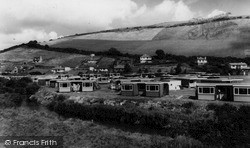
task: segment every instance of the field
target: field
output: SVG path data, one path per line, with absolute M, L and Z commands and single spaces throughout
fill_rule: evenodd
M 178 26 L 178 22 L 175 26 L 170 27 L 164 26 L 157 28 L 150 28 L 128 29 L 126 31 L 117 29 L 113 31 L 92 33 L 72 36 L 43 43 L 53 47 L 60 47 L 65 48 L 69 47 L 91 51 L 102 51 L 107 50 L 113 47 L 124 53 L 137 54 L 147 53 L 153 55 L 156 49 L 162 49 L 167 53 L 179 55 L 192 56 L 200 55 L 207 56 L 212 56 L 227 57 L 225 56 L 244 57 L 248 55 L 244 52 L 249 48 L 249 29 L 250 24 L 249 19 L 237 19 L 235 20 L 228 20 L 211 22 L 202 24 L 182 25 Z

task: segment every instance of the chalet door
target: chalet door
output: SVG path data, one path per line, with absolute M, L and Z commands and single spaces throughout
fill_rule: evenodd
M 138 86 L 139 95 L 144 96 L 146 95 L 146 84 L 144 83 L 139 83 L 137 84 Z
M 217 100 L 226 101 L 234 101 L 233 96 L 233 86 L 217 86 L 216 97 Z

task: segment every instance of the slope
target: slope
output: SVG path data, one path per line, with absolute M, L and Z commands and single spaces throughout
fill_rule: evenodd
M 173 54 L 191 56 L 195 55 L 218 56 L 223 57 L 227 56 L 242 57 L 248 56 L 247 52 L 250 47 L 250 23 L 249 16 L 237 16 L 239 17 L 234 17 L 198 20 L 198 21 L 193 20 L 185 22 L 176 22 L 164 23 L 148 26 L 142 26 L 130 28 L 124 28 L 88 33 L 69 36 L 48 42 L 42 43 L 53 47 L 74 48 L 91 51 L 100 51 L 107 50 L 113 46 L 123 53 L 140 54 L 146 53 L 150 54 L 154 54 L 155 50 L 159 49 L 163 49 L 165 52 Z

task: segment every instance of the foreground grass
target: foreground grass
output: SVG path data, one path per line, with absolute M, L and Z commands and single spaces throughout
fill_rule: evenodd
M 202 147 L 201 143 L 193 139 L 183 136 L 178 136 L 175 138 L 171 138 L 162 136 L 137 133 L 124 132 L 124 131 L 104 126 L 88 121 L 84 121 L 77 119 L 65 119 L 61 117 L 54 113 L 52 113 L 43 109 L 37 110 L 31 110 L 25 107 L 15 109 L 11 108 L 0 109 L 0 118 L 1 116 L 0 125 L 0 136 L 63 136 L 64 140 L 64 144 L 66 148 L 98 147 L 164 147 Z

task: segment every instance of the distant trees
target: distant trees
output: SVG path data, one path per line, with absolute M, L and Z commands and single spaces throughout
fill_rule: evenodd
M 131 68 L 130 64 L 126 63 L 124 67 L 124 73 L 127 73 L 132 72 L 132 68 Z
M 181 65 L 182 64 L 178 63 L 176 68 L 175 69 L 175 74 L 180 74 L 182 72 Z
M 107 51 L 107 55 L 114 56 L 120 56 L 123 54 L 115 48 L 111 47 L 113 48 L 111 48 Z
M 163 71 L 160 69 L 158 69 L 157 72 L 160 73 Z
M 161 60 L 165 58 L 165 52 L 163 50 L 159 49 L 155 51 L 155 53 L 157 56 L 157 58 Z
M 10 79 L 10 80 L 2 78 L 0 80 L 0 94 L 4 97 L 0 97 L 0 106 L 9 107 L 20 107 L 23 101 L 28 101 L 31 95 L 35 94 L 39 89 L 40 87 L 35 83 L 33 83 L 31 79 L 27 77 L 25 77 L 18 80 L 16 79 Z

